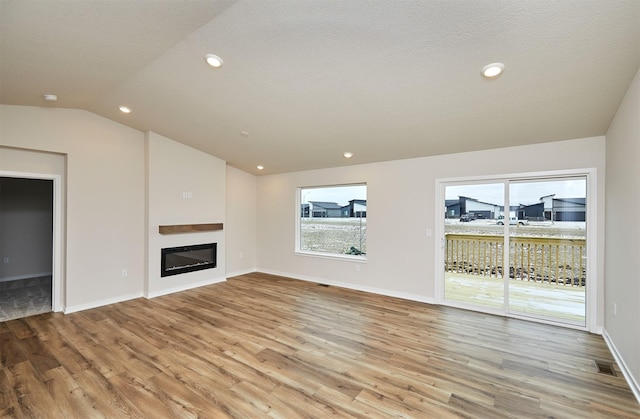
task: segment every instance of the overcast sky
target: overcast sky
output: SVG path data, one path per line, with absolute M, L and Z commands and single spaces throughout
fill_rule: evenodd
M 356 186 L 333 187 L 313 188 L 306 188 L 302 190 L 301 197 L 301 203 L 307 203 L 311 201 L 333 202 L 343 206 L 347 205 L 350 200 L 357 199 L 362 199 L 366 200 L 366 185 L 358 185 Z
M 529 181 L 510 184 L 510 205 L 525 204 L 525 205 L 537 203 L 542 196 L 554 194 L 556 198 L 586 198 L 586 182 L 584 178 L 558 181 Z M 311 201 L 334 202 L 342 206 L 347 205 L 351 199 L 366 199 L 366 185 L 355 185 L 355 186 L 303 188 L 301 195 L 301 203 L 307 203 Z M 503 184 L 499 183 L 494 184 L 488 183 L 479 185 L 455 185 L 446 187 L 446 199 L 456 199 L 460 196 L 465 196 L 485 202 L 499 205 L 503 205 Z
M 578 179 L 555 181 L 542 181 L 534 182 L 530 181 L 510 184 L 510 205 L 525 204 L 525 205 L 532 204 L 539 202 L 540 197 L 548 195 L 555 194 L 555 198 L 582 198 L 586 197 L 586 182 L 584 178 Z M 465 196 L 489 203 L 502 205 L 503 201 L 504 189 L 503 184 L 462 185 L 446 186 L 446 199 L 456 199 L 460 196 Z

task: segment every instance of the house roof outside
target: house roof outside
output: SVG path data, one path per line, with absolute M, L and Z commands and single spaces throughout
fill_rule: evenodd
M 364 206 L 368 205 L 367 204 L 367 200 L 359 199 L 352 199 L 354 200 L 350 200 L 349 203 L 356 204 Z
M 501 206 L 498 204 L 490 203 L 481 201 L 477 199 L 469 197 L 463 196 L 458 197 L 461 199 L 468 200 L 476 202 L 480 204 L 497 207 L 497 206 Z
M 452 206 L 459 205 L 459 199 L 448 199 L 446 200 L 445 201 L 445 206 L 448 207 Z
M 571 209 L 575 209 L 584 211 L 586 208 L 586 198 L 564 198 L 560 199 L 553 199 L 553 207 L 560 210 L 564 209 L 566 210 Z
M 584 208 L 586 205 L 586 198 L 553 198 L 553 204 L 554 208 L 562 209 L 573 208 Z M 548 195 L 540 198 L 540 202 L 529 204 L 510 205 L 508 210 L 515 211 L 527 207 L 531 207 L 541 205 L 543 198 L 547 197 L 556 196 L 555 195 Z M 504 206 L 480 201 L 474 198 L 461 196 L 458 198 L 468 200 L 495 207 L 504 210 Z M 445 206 L 448 207 L 454 206 L 458 204 L 459 200 L 448 199 L 450 200 L 445 200 Z
M 334 202 L 326 202 L 314 201 L 310 201 L 311 205 L 312 203 L 314 207 L 320 207 L 326 209 L 338 209 L 338 210 L 342 208 L 343 207 Z

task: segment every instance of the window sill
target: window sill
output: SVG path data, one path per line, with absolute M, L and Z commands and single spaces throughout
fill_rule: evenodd
M 294 251 L 295 256 L 301 256 L 318 258 L 323 259 L 328 259 L 344 261 L 349 261 L 361 263 L 366 263 L 367 261 L 366 256 L 352 255 L 345 254 L 343 255 L 337 254 L 325 253 L 306 251 L 301 251 Z

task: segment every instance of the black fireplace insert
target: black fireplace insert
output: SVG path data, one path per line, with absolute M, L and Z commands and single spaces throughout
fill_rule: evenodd
M 217 254 L 217 243 L 208 243 L 196 245 L 167 248 L 161 249 L 161 277 L 174 275 L 206 269 L 215 268 L 217 262 L 216 258 Z

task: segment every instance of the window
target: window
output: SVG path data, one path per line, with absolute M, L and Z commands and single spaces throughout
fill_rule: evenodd
M 298 189 L 298 203 L 299 207 L 297 229 L 297 251 L 304 253 L 315 253 L 330 256 L 340 256 L 364 258 L 366 254 L 366 227 L 367 215 L 366 184 L 356 184 L 315 187 L 304 187 Z

